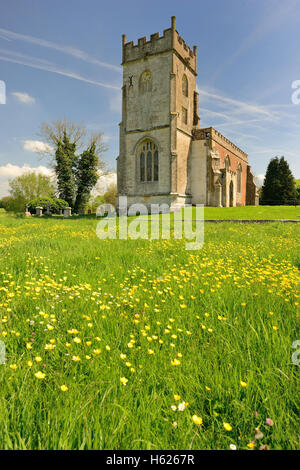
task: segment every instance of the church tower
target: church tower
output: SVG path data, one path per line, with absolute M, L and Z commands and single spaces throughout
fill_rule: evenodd
M 171 18 L 171 27 L 165 30 L 162 36 L 157 33 L 152 34 L 148 42 L 145 37 L 138 39 L 137 44 L 126 42 L 126 35 L 122 36 L 122 56 L 123 76 L 122 99 L 122 120 L 120 124 L 120 151 L 117 160 L 118 195 L 127 195 L 128 204 L 141 203 L 146 205 L 167 203 L 170 207 L 179 206 L 192 202 L 190 180 L 193 131 L 199 128 L 198 105 L 198 95 L 196 91 L 197 61 L 197 50 L 195 45 L 192 51 L 176 31 L 175 17 Z

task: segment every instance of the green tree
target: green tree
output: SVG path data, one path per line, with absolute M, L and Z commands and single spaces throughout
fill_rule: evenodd
M 96 212 L 98 207 L 106 202 L 103 195 L 96 195 L 98 196 L 90 197 L 86 208 L 92 212 L 93 213 L 95 213 Z
M 108 203 L 114 206 L 114 207 L 116 206 L 117 196 L 117 187 L 115 183 L 111 183 L 108 188 L 104 195 L 104 199 L 106 203 Z
M 293 175 L 286 160 L 282 157 L 280 158 L 276 157 L 270 160 L 266 173 L 262 190 L 260 203 L 263 205 L 291 205 L 296 203 L 297 197 Z
M 73 207 L 76 195 L 76 184 L 74 170 L 76 168 L 77 158 L 75 154 L 76 146 L 75 142 L 71 143 L 68 136 L 66 132 L 65 132 L 62 139 L 57 142 L 57 148 L 55 154 L 55 162 L 56 160 L 55 170 L 57 181 L 58 193 L 60 198 L 68 202 L 69 206 Z
M 2 208 L 3 208 L 8 212 L 24 212 L 25 208 L 25 202 L 23 198 L 14 198 L 11 196 L 6 196 L 2 198 L 1 203 Z
M 80 210 L 84 210 L 89 200 L 91 191 L 96 184 L 98 179 L 98 158 L 95 152 L 96 151 L 96 147 L 95 143 L 92 143 L 87 150 L 82 153 L 78 159 L 75 173 L 76 175 L 77 192 L 75 204 L 74 209 L 76 213 Z
M 297 194 L 295 182 L 293 175 L 289 167 L 288 163 L 282 155 L 279 161 L 279 171 L 281 187 L 281 200 L 283 205 L 297 205 Z
M 22 175 L 15 178 L 9 182 L 10 190 L 10 195 L 15 199 L 22 199 L 26 202 L 31 199 L 38 197 L 53 197 L 55 190 L 55 188 L 49 176 L 44 175 L 40 173 L 31 172 L 27 172 Z
M 43 153 L 49 156 L 49 152 L 53 159 L 53 163 L 57 178 L 59 197 L 67 201 L 69 205 L 77 211 L 84 208 L 89 199 L 92 188 L 95 186 L 98 178 L 98 169 L 104 173 L 105 164 L 103 154 L 107 149 L 103 141 L 103 135 L 101 132 L 91 135 L 88 139 L 86 128 L 81 124 L 76 124 L 63 118 L 49 123 L 42 123 L 41 127 L 40 134 L 48 143 L 47 150 Z

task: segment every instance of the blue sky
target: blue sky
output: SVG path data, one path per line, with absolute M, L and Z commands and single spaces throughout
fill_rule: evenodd
M 0 197 L 6 194 L 8 189 L 7 181 L 23 171 L 24 167 L 39 168 L 46 173 L 50 162 L 37 156 L 33 149 L 42 145 L 38 132 L 41 122 L 64 117 L 76 122 L 82 121 L 90 131 L 102 131 L 109 148 L 106 157 L 111 168 L 115 170 L 115 159 L 118 154 L 118 124 L 121 119 L 120 95 L 121 77 L 121 34 L 126 33 L 128 42 L 170 27 L 170 16 L 176 15 L 176 28 L 190 46 L 198 45 L 198 80 L 201 127 L 213 126 L 248 153 L 253 172 L 257 175 L 264 175 L 269 159 L 277 155 L 285 155 L 295 176 L 300 179 L 300 104 L 292 104 L 292 83 L 300 79 L 300 0 L 189 0 L 184 2 L 176 0 L 129 0 L 125 1 L 79 0 L 0 0 L 0 79 L 6 83 L 6 104 L 0 104 Z

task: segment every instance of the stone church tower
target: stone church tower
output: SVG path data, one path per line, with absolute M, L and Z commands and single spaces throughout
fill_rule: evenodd
M 175 25 L 175 17 L 171 18 L 171 28 L 164 30 L 162 37 L 158 33 L 152 34 L 148 42 L 145 37 L 138 39 L 138 43 L 128 42 L 123 34 L 122 55 L 123 76 L 122 99 L 122 121 L 120 125 L 120 152 L 117 162 L 118 195 L 127 195 L 128 206 L 134 203 L 141 203 L 146 205 L 167 203 L 171 208 L 180 207 L 190 203 L 218 206 L 256 204 L 256 189 L 248 162 L 248 156 L 213 128 L 200 129 L 198 111 L 198 94 L 196 90 L 197 64 L 197 49 L 195 45 L 191 50 L 177 32 Z

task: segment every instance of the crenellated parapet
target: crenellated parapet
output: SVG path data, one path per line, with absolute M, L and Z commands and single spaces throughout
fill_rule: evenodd
M 139 38 L 136 44 L 132 41 L 126 43 L 126 37 L 124 34 L 122 37 L 123 55 L 122 53 L 122 65 L 128 62 L 147 58 L 147 57 L 168 51 L 173 51 L 179 55 L 190 69 L 196 74 L 197 72 L 197 63 L 196 59 L 197 55 L 197 48 L 195 45 L 192 51 L 190 48 L 176 30 L 175 25 L 176 18 L 172 16 L 171 23 L 171 27 L 163 31 L 162 37 L 158 32 L 151 35 L 149 40 L 145 37 Z
M 246 162 L 248 162 L 248 154 L 243 151 L 224 136 L 218 131 L 212 127 L 208 127 L 210 128 L 196 129 L 193 132 L 193 140 L 205 140 L 208 132 L 210 134 L 209 138 L 223 146 L 225 148 L 233 153 L 240 158 Z

